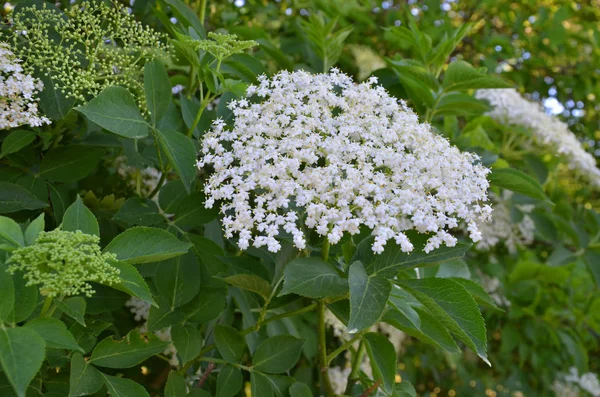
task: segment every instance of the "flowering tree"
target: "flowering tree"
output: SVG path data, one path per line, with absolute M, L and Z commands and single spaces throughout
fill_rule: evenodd
M 598 380 L 600 320 L 600 216 L 596 213 L 600 171 L 581 138 L 583 130 L 547 113 L 530 90 L 501 64 L 491 73 L 480 66 L 481 30 L 490 5 L 448 2 L 413 5 L 384 1 L 228 2 L 159 0 L 122 2 L 80 1 L 65 2 L 25 1 L 5 5 L 0 42 L 0 388 L 5 395 L 261 397 L 459 395 L 600 395 Z M 580 14 L 560 20 L 586 27 Z

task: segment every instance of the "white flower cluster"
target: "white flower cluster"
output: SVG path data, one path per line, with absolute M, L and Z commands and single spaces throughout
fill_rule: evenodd
M 528 214 L 533 210 L 534 206 L 530 205 L 517 205 L 517 207 L 523 214 L 523 218 L 518 222 L 513 222 L 509 202 L 513 192 L 504 191 L 502 198 L 490 193 L 490 199 L 493 203 L 492 222 L 482 222 L 478 224 L 482 239 L 476 244 L 475 248 L 481 251 L 487 251 L 501 243 L 505 245 L 510 253 L 515 253 L 518 246 L 523 246 L 530 245 L 534 240 L 535 224 L 532 218 Z
M 558 397 L 564 397 L 579 396 L 579 389 L 583 390 L 587 393 L 594 397 L 600 397 L 600 382 L 597 374 L 591 373 L 585 373 L 580 376 L 577 368 L 571 367 L 568 374 L 563 374 L 560 380 L 556 380 L 553 385 L 553 389 Z
M 525 99 L 514 89 L 484 89 L 476 91 L 476 98 L 488 101 L 493 108 L 488 115 L 499 122 L 522 126 L 531 131 L 537 144 L 551 149 L 568 162 L 569 167 L 593 184 L 596 188 L 600 188 L 600 171 L 597 167 L 595 158 L 584 149 L 574 133 L 570 131 L 567 124 L 552 116 L 547 114 L 539 104 Z
M 248 87 L 247 97 L 258 96 L 259 104 L 245 98 L 228 103 L 236 118 L 232 129 L 226 128 L 224 120 L 216 120 L 211 131 L 205 134 L 199 167 L 212 166 L 214 171 L 205 185 L 206 207 L 210 208 L 220 199 L 225 233 L 228 238 L 238 235 L 240 249 L 265 246 L 274 253 L 281 248 L 276 238 L 282 229 L 291 235 L 296 248 L 304 249 L 306 245 L 304 227 L 314 229 L 332 244 L 339 242 L 344 233 L 357 234 L 363 225 L 371 229 L 375 239 L 372 249 L 377 253 L 383 252 L 385 243 L 393 238 L 405 253 L 412 251 L 414 246 L 404 232 L 412 229 L 431 235 L 424 249 L 426 253 L 442 245 L 453 246 L 458 240 L 448 232 L 464 221 L 474 242 L 480 239 L 477 222 L 488 218 L 492 208 L 487 205 L 488 169 L 476 163 L 479 159 L 475 154 L 461 152 L 444 138 L 433 133 L 428 124 L 419 124 L 417 115 L 402 102 L 392 97 L 372 78 L 361 84 L 357 84 L 334 68 L 331 73 L 314 75 L 304 71 L 279 73 L 270 80 L 262 75 L 259 85 Z
M 134 319 L 139 322 L 144 322 L 139 331 L 144 333 L 148 331 L 147 326 L 147 321 L 149 316 L 149 312 L 151 307 L 150 303 L 144 301 L 135 297 L 131 297 L 125 304 L 125 306 L 130 308 L 130 312 L 134 314 Z M 170 365 L 174 367 L 178 367 L 180 363 L 177 355 L 177 351 L 173 344 L 174 343 L 170 343 L 162 354 L 169 358 Z M 153 332 L 159 339 L 166 342 L 172 342 L 171 329 L 170 327 Z
M 0 42 L 0 130 L 15 128 L 21 125 L 28 125 L 34 127 L 38 127 L 44 124 L 50 124 L 50 119 L 38 115 L 37 93 L 43 89 L 43 83 L 29 75 L 24 74 L 19 60 L 9 48 L 8 44 Z

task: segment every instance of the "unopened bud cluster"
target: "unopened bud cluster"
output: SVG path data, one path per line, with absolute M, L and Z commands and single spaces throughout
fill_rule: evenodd
M 84 294 L 89 297 L 95 292 L 89 282 L 95 282 L 110 285 L 120 283 L 119 270 L 108 263 L 116 259 L 115 255 L 110 253 L 102 253 L 99 246 L 99 236 L 85 234 L 80 231 L 73 232 L 58 230 L 47 232 L 41 232 L 33 245 L 23 247 L 13 251 L 8 263 L 7 271 L 12 274 L 16 272 L 21 272 L 28 285 L 38 285 L 42 295 L 50 297 Z
M 111 7 L 102 2 L 86 2 L 79 5 L 74 5 L 64 13 L 60 10 L 48 8 L 44 2 L 41 8 L 34 6 L 24 8 L 13 15 L 12 43 L 28 72 L 37 72 L 50 76 L 60 90 L 66 95 L 83 102 L 98 94 L 109 86 L 117 85 L 128 88 L 136 98 L 141 107 L 145 108 L 142 77 L 143 65 L 148 61 L 167 56 L 168 47 L 162 43 L 162 35 L 135 20 L 124 7 L 116 3 Z

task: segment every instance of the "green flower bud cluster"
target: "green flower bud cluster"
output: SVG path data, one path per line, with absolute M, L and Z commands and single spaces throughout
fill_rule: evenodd
M 208 36 L 210 40 L 195 40 L 190 38 L 189 40 L 193 42 L 196 50 L 201 49 L 211 54 L 218 60 L 222 60 L 235 54 L 240 53 L 259 44 L 253 40 L 238 40 L 237 35 L 231 34 L 222 34 L 209 31 Z
M 50 76 L 61 91 L 68 96 L 84 102 L 95 96 L 109 86 L 122 86 L 130 90 L 137 100 L 141 108 L 145 109 L 142 73 L 144 64 L 154 59 L 167 59 L 170 50 L 168 45 L 163 43 L 167 38 L 135 20 L 123 6 L 116 4 L 112 7 L 103 3 L 87 2 L 82 5 L 75 5 L 64 13 L 60 10 L 48 8 L 44 2 L 41 9 L 34 6 L 24 8 L 14 14 L 11 37 L 15 53 L 22 59 L 24 69 L 31 73 L 36 72 Z
M 47 232 L 41 232 L 33 245 L 20 248 L 14 251 L 8 261 L 7 271 L 12 274 L 18 271 L 22 273 L 28 285 L 39 285 L 40 293 L 45 296 L 50 297 L 84 294 L 89 297 L 95 292 L 88 282 L 91 281 L 109 285 L 119 283 L 119 269 L 110 265 L 109 261 L 116 260 L 116 255 L 109 253 L 102 253 L 99 246 L 99 237 L 93 235 L 85 234 L 80 231 L 73 232 L 58 230 Z

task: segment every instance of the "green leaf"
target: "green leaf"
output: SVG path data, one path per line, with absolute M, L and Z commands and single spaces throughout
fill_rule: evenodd
M 192 300 L 192 301 L 181 307 L 181 310 L 185 315 L 186 322 L 205 323 L 216 318 L 224 311 L 226 304 L 226 290 L 222 288 L 203 287 L 202 292 Z
M 129 225 L 152 226 L 164 222 L 164 218 L 159 212 L 157 204 L 148 198 L 134 197 L 128 199 L 122 207 L 117 212 L 112 219 L 123 222 Z
M 386 245 L 384 252 L 380 254 L 376 254 L 372 251 L 371 246 L 373 242 L 373 238 L 367 238 L 359 243 L 351 262 L 359 261 L 363 263 L 368 274 L 374 275 L 377 274 L 387 277 L 394 277 L 399 270 L 406 270 L 424 266 L 430 266 L 437 263 L 457 258 L 463 257 L 471 245 L 459 244 L 453 247 L 449 247 L 443 246 L 433 251 L 428 254 L 422 251 L 428 236 L 416 233 L 406 232 L 414 246 L 413 252 L 409 253 L 402 252 L 401 248 L 393 241 L 389 241 Z
M 216 397 L 232 397 L 238 393 L 241 389 L 243 384 L 243 377 L 240 369 L 229 365 L 225 365 L 219 372 L 217 379 L 217 390 Z
M 0 260 L 0 324 L 3 322 L 9 322 L 11 319 L 11 313 L 13 312 L 15 303 L 15 289 L 14 285 L 13 278 L 6 270 L 5 266 Z
M 41 213 L 38 217 L 31 222 L 27 228 L 24 235 L 26 244 L 31 246 L 35 242 L 40 232 L 44 231 L 45 225 L 44 213 Z M 2 233 L 0 229 L 0 235 Z
M 171 328 L 171 335 L 173 343 L 181 360 L 182 365 L 186 364 L 190 361 L 194 359 L 199 355 L 202 348 L 202 343 L 203 339 L 202 334 L 196 326 L 188 324 L 184 326 L 180 325 L 176 325 Z
M 44 115 L 55 121 L 62 120 L 72 108 L 75 102 L 75 98 L 68 96 L 60 90 L 49 76 L 45 75 L 40 77 L 45 87 L 39 93 L 40 102 L 39 103 Z
M 170 370 L 165 387 L 164 393 L 164 397 L 181 397 L 187 395 L 187 389 L 186 382 L 182 375 L 176 371 Z
M 440 97 L 434 109 L 433 114 L 435 116 L 469 116 L 476 115 L 486 112 L 490 107 L 484 102 L 479 100 L 468 94 L 457 92 L 451 92 L 445 94 Z
M 43 208 L 49 205 L 40 200 L 26 189 L 19 185 L 7 182 L 0 182 L 0 213 L 10 213 L 25 210 L 34 210 Z
M 289 388 L 290 397 L 313 397 L 313 395 L 308 385 L 302 382 L 296 382 Z
M 85 327 L 86 326 L 84 318 L 87 304 L 85 299 L 82 297 L 72 297 L 66 299 L 62 301 L 57 301 L 57 307 L 62 311 L 68 316 L 72 318 Z
M 455 61 L 450 63 L 444 75 L 443 87 L 445 92 L 456 91 L 463 91 L 471 89 L 496 88 L 508 88 L 511 86 L 502 79 L 488 75 L 480 71 L 465 61 Z
M 221 356 L 226 360 L 232 363 L 237 363 L 241 358 L 246 346 L 245 338 L 234 328 L 224 325 L 217 325 L 215 328 L 215 342 Z
M 189 6 L 180 0 L 164 0 L 167 5 L 171 6 L 177 17 L 181 21 L 185 21 L 187 25 L 193 28 L 201 37 L 205 38 L 206 36 L 205 30 L 203 26 L 203 21 L 200 20 L 195 12 L 191 10 Z
M 94 214 L 84 204 L 80 196 L 77 196 L 76 201 L 66 209 L 63 217 L 62 230 L 74 232 L 78 230 L 86 234 L 100 236 L 100 232 L 98 222 Z
M 153 305 L 156 305 L 151 292 L 146 282 L 135 267 L 125 262 L 111 262 L 111 265 L 120 271 L 119 277 L 122 283 L 110 285 L 111 287 L 127 293 Z
M 157 262 L 165 260 L 185 254 L 192 244 L 183 242 L 167 231 L 160 229 L 148 227 L 134 227 L 127 230 L 114 238 L 107 246 L 104 251 L 113 253 L 117 255 L 117 259 L 131 264 L 135 264 Z
M 402 382 L 395 385 L 394 390 L 392 394 L 392 397 L 417 397 L 417 394 L 415 389 L 412 384 L 404 380 Z
M 169 308 L 172 310 L 187 303 L 197 295 L 200 290 L 201 278 L 201 274 L 200 265 L 197 258 L 193 252 L 188 252 L 187 254 L 161 262 L 158 266 L 156 274 L 153 279 L 156 287 L 161 296 L 168 302 Z
M 155 130 L 155 135 L 161 147 L 166 154 L 172 167 L 177 173 L 184 185 L 189 195 L 191 186 L 195 179 L 197 171 L 196 166 L 196 149 L 191 139 L 185 135 L 176 131 L 169 130 L 163 131 Z
M 83 114 L 90 120 L 105 129 L 111 132 L 126 138 L 137 139 L 145 138 L 148 134 L 148 125 L 142 116 L 134 99 L 130 93 L 126 88 L 115 86 L 110 86 L 93 99 L 84 105 L 74 108 Z
M 167 71 L 162 62 L 156 60 L 146 63 L 144 69 L 144 86 L 147 105 L 154 126 L 156 123 L 164 117 L 171 102 L 172 95 L 171 90 L 171 85 Z
M 218 209 L 215 207 L 208 209 L 204 207 L 205 197 L 202 192 L 194 192 L 179 202 L 175 210 L 175 224 L 181 227 L 195 227 L 203 225 L 210 222 L 218 217 L 219 213 Z
M 9 317 L 9 322 L 18 323 L 24 321 L 31 315 L 37 306 L 39 294 L 37 285 L 27 285 L 27 281 L 22 276 L 22 274 L 15 274 L 12 278 L 14 289 L 14 296 L 19 298 L 14 300 L 14 307 L 13 311 Z M 0 292 L 0 303 L 5 299 L 11 299 L 2 297 L 2 292 Z M 0 286 L 0 291 L 5 291 L 5 288 Z M 4 271 L 3 270 L 0 265 L 0 272 Z
M 88 364 L 80 353 L 74 353 L 71 359 L 71 367 L 69 379 L 69 397 L 75 397 L 84 396 L 96 393 L 103 386 L 103 379 L 99 371 L 94 367 Z
M 269 297 L 271 289 L 269 282 L 261 277 L 257 275 L 251 274 L 245 274 L 237 274 L 223 278 L 223 280 L 229 284 L 239 288 L 254 292 L 262 296 L 265 300 Z
M 81 180 L 93 172 L 102 157 L 105 153 L 103 149 L 88 146 L 76 145 L 60 146 L 47 152 L 41 162 L 39 176 L 51 181 L 62 182 L 73 182 Z
M 138 330 L 132 330 L 126 337 L 120 340 L 116 340 L 111 336 L 104 339 L 95 347 L 92 353 L 90 363 L 103 367 L 114 368 L 129 368 L 138 364 L 154 355 L 163 351 L 170 344 L 159 339 L 153 334 L 141 335 Z
M 541 186 L 534 178 L 515 169 L 509 168 L 502 168 L 498 169 L 494 169 L 492 173 L 489 176 L 490 184 L 540 200 L 548 200 L 548 199 Z
M 171 311 L 167 302 L 160 296 L 158 296 L 158 307 L 152 306 L 150 309 L 147 325 L 149 331 L 156 331 L 161 330 L 167 327 L 171 327 L 183 323 L 185 319 L 184 312 L 178 309 Z
M 18 397 L 25 397 L 27 388 L 32 380 L 40 369 L 45 357 L 45 342 L 35 331 L 21 327 L 16 328 L 10 328 L 0 329 L 0 361 L 4 374 L 8 379 Z
M 588 268 L 590 272 L 595 280 L 597 288 L 600 288 L 600 253 L 598 250 L 588 249 L 584 253 L 583 257 Z
M 348 324 L 348 331 L 352 333 L 368 328 L 377 322 L 384 311 L 391 289 L 391 284 L 385 277 L 378 275 L 368 275 L 365 270 L 361 262 L 357 261 L 350 266 L 349 273 L 350 307 L 350 316 Z
M 34 331 L 46 341 L 46 347 L 73 350 L 80 350 L 83 354 L 83 350 L 78 345 L 74 337 L 68 330 L 65 324 L 61 321 L 54 318 L 44 317 L 35 319 L 26 323 L 24 327 Z
M 375 380 L 381 380 L 384 390 L 390 393 L 395 383 L 396 367 L 396 352 L 393 344 L 383 335 L 375 333 L 368 333 L 363 336 L 367 350 Z
M 5 245 L 12 247 L 17 248 L 25 244 L 25 239 L 21 227 L 12 219 L 4 216 L 0 216 L 0 246 Z M 1 183 L 0 188 L 1 190 Z
M 254 396 L 269 397 L 273 397 L 274 395 L 272 384 L 268 377 L 260 372 L 253 371 L 250 373 L 251 389 L 251 395 Z
M 288 335 L 278 335 L 267 339 L 258 346 L 253 357 L 253 370 L 274 374 L 277 374 L 286 372 L 293 368 L 299 359 L 304 340 Z
M 15 153 L 32 143 L 35 139 L 37 135 L 35 132 L 27 130 L 15 130 L 10 133 L 6 136 L 2 142 L 0 153 L 0 159 L 11 153 Z
M 487 344 L 485 324 L 476 302 L 465 288 L 460 284 L 450 279 L 428 278 L 428 279 L 398 280 L 394 282 L 411 294 L 437 319 L 452 333 L 474 351 L 489 365 L 486 354 Z
M 282 290 L 279 295 L 284 295 L 292 293 L 315 299 L 326 297 L 340 296 L 348 293 L 348 282 L 340 276 L 336 270 L 329 264 L 321 259 L 312 257 L 302 257 L 294 260 L 287 264 L 284 270 L 284 285 Z
M 148 393 L 143 386 L 130 379 L 107 375 L 101 372 L 98 372 L 103 379 L 106 386 L 108 390 L 110 397 L 150 397 Z
M 498 307 L 494 301 L 489 295 L 482 287 L 482 286 L 473 281 L 467 279 L 461 278 L 451 278 L 451 280 L 457 282 L 463 286 L 471 295 L 477 303 L 485 307 L 498 311 L 502 312 L 505 311 Z

